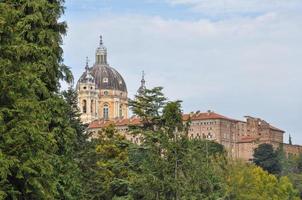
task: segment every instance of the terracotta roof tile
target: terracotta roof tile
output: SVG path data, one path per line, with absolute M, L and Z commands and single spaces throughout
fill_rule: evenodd
M 117 126 L 139 125 L 141 122 L 141 120 L 137 117 L 130 117 L 132 118 L 124 119 L 118 119 L 109 121 L 107 120 L 99 119 L 101 120 L 96 120 L 90 123 L 89 126 L 90 129 L 107 127 L 108 126 L 111 124 L 113 124 Z M 217 119 L 222 119 L 234 121 L 238 121 L 213 112 L 208 112 L 206 113 L 201 113 L 187 114 L 183 114 L 183 120 L 186 121 L 190 118 L 192 119 L 190 120 L 198 120 Z
M 200 113 L 188 114 L 184 114 L 183 116 L 183 120 L 186 121 L 190 118 L 192 119 L 190 120 L 199 120 L 216 119 L 222 119 L 234 121 L 238 121 L 239 120 L 235 120 L 224 116 L 216 113 L 214 112 L 208 112 L 204 113 Z
M 111 121 L 100 119 L 101 120 L 96 120 L 90 123 L 88 127 L 90 129 L 99 128 L 103 128 L 108 126 L 112 124 L 116 125 L 117 126 L 122 126 L 135 125 L 139 125 L 140 123 L 140 119 L 136 117 L 135 118 L 123 119 L 111 120 Z

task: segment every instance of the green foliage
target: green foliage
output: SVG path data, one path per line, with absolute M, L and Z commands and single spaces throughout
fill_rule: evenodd
M 299 192 L 301 200 L 302 198 L 302 174 L 300 173 L 291 173 L 287 174 L 287 175 L 289 179 L 290 179 L 292 183 L 296 190 L 297 189 Z
M 293 186 L 287 177 L 282 177 L 278 180 L 274 175 L 272 175 L 258 167 L 252 165 L 240 163 L 234 163 L 230 165 L 230 172 L 226 178 L 228 185 L 228 195 L 227 199 L 238 200 L 244 199 L 245 200 L 265 200 L 269 199 L 276 200 L 297 200 L 299 199 L 297 191 L 293 187 Z
M 0 128 L 0 170 L 0 197 L 7 199 L 81 199 L 81 182 L 78 175 L 79 171 L 73 155 L 75 151 L 73 147 L 77 145 L 76 126 L 68 114 L 70 107 L 59 93 L 59 80 L 72 81 L 70 69 L 63 64 L 61 44 L 62 44 L 62 36 L 66 30 L 66 23 L 57 21 L 63 12 L 63 1 L 50 1 L 40 0 L 24 1 L 7 0 L 0 2 Z
M 278 155 L 278 151 L 276 151 L 274 150 L 272 145 L 270 144 L 260 144 L 254 151 L 254 157 L 253 162 L 258 166 L 262 167 L 262 168 L 270 173 L 275 174 L 280 174 L 281 172 L 281 165 L 280 160 Z
M 298 190 L 300 194 L 300 198 L 302 198 L 302 167 L 301 169 L 302 158 L 301 154 L 297 156 L 293 155 L 291 155 L 287 157 L 286 156 L 282 157 L 281 161 L 282 165 L 282 174 L 283 176 L 287 176 L 291 181 L 296 189 Z M 283 153 L 284 155 L 284 152 Z
M 152 89 L 148 89 L 144 90 L 143 94 L 135 96 L 135 100 L 131 100 L 129 101 L 129 105 L 135 115 L 139 116 L 142 120 L 144 130 L 155 130 L 158 126 L 162 126 L 161 112 L 165 103 L 166 98 L 164 96 L 162 92 L 162 87 L 156 87 Z
M 190 140 L 187 136 L 188 124 L 183 124 L 181 106 L 179 101 L 167 103 L 160 86 L 146 91 L 130 103 L 133 113 L 142 118 L 143 126 L 133 127 L 132 134 L 144 137 L 140 146 L 129 144 L 125 137 L 117 133 L 114 127 L 109 127 L 100 133 L 100 137 L 87 142 L 88 136 L 84 134 L 86 126 L 80 123 L 76 92 L 71 88 L 60 95 L 60 79 L 71 83 L 73 78 L 69 68 L 63 63 L 62 38 L 66 31 L 66 24 L 58 21 L 63 12 L 63 0 L 5 0 L 0 2 L 0 169 L 0 199 L 109 199 L 121 200 L 186 199 L 241 199 L 297 199 L 296 194 L 287 178 L 277 178 L 256 167 L 231 167 L 226 159 L 223 147 L 215 142 L 199 140 Z M 272 149 L 260 148 L 255 152 L 255 162 L 272 173 L 278 173 L 277 155 Z M 299 189 L 300 176 L 289 176 Z M 301 170 L 300 160 L 296 169 Z
M 220 176 L 222 171 L 222 166 L 217 163 L 218 157 L 224 157 L 224 151 L 222 146 L 214 142 L 198 140 L 188 140 L 186 124 L 182 120 L 182 114 L 180 101 L 172 102 L 166 102 L 160 88 L 155 88 L 144 93 L 131 102 L 133 112 L 143 119 L 144 126 L 135 128 L 134 134 L 139 134 L 143 136 L 143 140 L 139 147 L 132 148 L 130 152 L 130 163 L 133 168 L 135 178 L 131 185 L 131 194 L 134 199 L 214 199 L 224 196 L 224 191 L 223 176 Z
M 97 162 L 98 171 L 97 174 L 97 178 L 101 180 L 101 190 L 97 193 L 99 194 L 98 199 L 111 199 L 119 197 L 119 198 L 128 196 L 129 188 L 129 180 L 130 176 L 129 163 L 128 153 L 129 143 L 122 135 L 118 134 L 113 126 L 110 126 L 99 134 L 99 144 L 97 145 L 96 152 L 99 156 L 99 160 Z
M 299 173 L 302 173 L 302 155 L 301 153 L 298 157 L 297 162 L 297 168 L 299 171 Z

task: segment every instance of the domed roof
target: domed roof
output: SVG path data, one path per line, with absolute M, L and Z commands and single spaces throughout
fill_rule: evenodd
M 90 71 L 88 65 L 88 57 L 86 57 L 86 61 L 85 72 L 84 72 L 79 80 L 79 82 L 84 83 L 95 83 L 95 80 Z
M 86 82 L 87 79 L 92 80 L 90 77 L 92 75 L 93 80 L 95 83 L 97 88 L 100 89 L 117 90 L 125 92 L 127 92 L 127 89 L 126 84 L 122 76 L 113 68 L 109 66 L 96 64 L 91 68 L 89 68 L 87 72 L 84 72 L 81 76 L 79 80 L 81 82 Z
M 126 84 L 123 78 L 114 68 L 110 67 L 108 63 L 107 62 L 107 50 L 102 41 L 102 37 L 100 37 L 100 42 L 99 46 L 96 50 L 96 55 L 95 53 L 96 58 L 94 66 L 90 69 L 86 63 L 86 70 L 82 75 L 79 80 L 79 82 L 85 81 L 90 75 L 92 76 L 97 88 L 99 89 L 118 90 L 120 91 L 127 92 L 127 89 Z
M 91 68 L 91 72 L 95 79 L 95 82 L 98 88 L 100 89 L 117 90 L 127 92 L 127 89 L 126 84 L 123 78 L 119 73 L 118 71 L 117 71 L 113 68 L 107 65 L 100 65 L 96 64 Z

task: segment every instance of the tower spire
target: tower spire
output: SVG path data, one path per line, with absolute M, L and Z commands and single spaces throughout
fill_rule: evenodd
M 142 71 L 142 76 L 141 83 L 141 87 L 145 87 L 145 81 L 144 76 L 145 78 L 145 73 L 146 72 Z
M 102 34 L 101 36 L 100 34 L 100 46 L 104 45 L 103 44 Z
M 88 56 L 86 56 L 86 61 L 85 70 L 88 71 L 89 67 L 88 61 L 89 62 Z
M 146 90 L 145 82 L 146 84 L 145 77 L 145 73 L 143 70 L 142 73 L 141 85 L 138 90 L 137 92 L 139 96 L 140 95 Z

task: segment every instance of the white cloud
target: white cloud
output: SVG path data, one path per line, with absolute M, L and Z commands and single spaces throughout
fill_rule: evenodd
M 103 34 L 105 43 L 109 52 L 109 61 L 124 77 L 127 83 L 130 96 L 134 94 L 139 85 L 141 69 L 147 72 L 146 80 L 149 87 L 161 85 L 165 87 L 166 94 L 172 99 L 184 99 L 184 111 L 214 109 L 219 112 L 234 117 L 240 117 L 247 114 L 259 116 L 290 132 L 298 137 L 297 130 L 302 130 L 301 126 L 298 120 L 302 111 L 302 80 L 300 76 L 302 72 L 301 62 L 302 54 L 301 48 L 302 16 L 276 12 L 269 12 L 257 17 L 243 17 L 214 21 L 204 19 L 195 21 L 186 21 L 134 15 L 120 16 L 99 16 L 95 18 L 70 20 L 68 36 L 66 37 L 64 46 L 66 63 L 71 66 L 77 78 L 83 72 L 85 59 L 87 55 L 93 60 L 95 49 L 98 43 L 98 35 Z
M 192 10 L 206 14 L 214 15 L 221 14 L 236 14 L 264 12 L 277 11 L 281 11 L 296 10 L 300 7 L 301 9 L 302 4 L 302 0 L 165 0 L 172 5 L 184 5 L 192 7 Z

